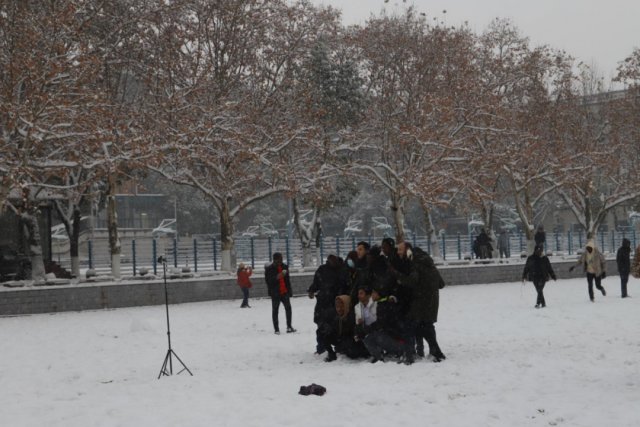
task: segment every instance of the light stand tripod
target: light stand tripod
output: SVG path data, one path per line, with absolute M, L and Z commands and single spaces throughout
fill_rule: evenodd
M 167 282 L 166 273 L 166 259 L 162 256 L 158 258 L 158 262 L 162 263 L 163 267 L 164 288 L 165 294 L 165 300 L 167 324 L 168 350 L 158 377 L 159 380 L 162 375 L 168 376 L 173 375 L 172 356 L 174 356 L 180 363 L 183 367 L 183 369 L 177 373 L 177 375 L 186 370 L 189 374 L 193 376 L 191 372 L 173 350 L 171 346 L 170 331 L 168 300 Z

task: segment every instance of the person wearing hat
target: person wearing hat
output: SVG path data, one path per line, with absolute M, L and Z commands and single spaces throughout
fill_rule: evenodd
M 594 302 L 594 296 L 593 287 L 594 281 L 597 289 L 601 291 L 602 295 L 606 297 L 606 292 L 604 288 L 601 284 L 601 280 L 606 277 L 606 265 L 605 258 L 595 246 L 594 240 L 589 240 L 586 246 L 586 250 L 581 255 L 576 264 L 570 267 L 569 271 L 573 271 L 576 266 L 582 265 L 587 277 L 589 295 L 591 302 Z
M 537 298 L 535 308 L 542 308 L 546 307 L 546 303 L 543 292 L 544 286 L 551 276 L 554 281 L 557 279 L 550 262 L 544 253 L 544 246 L 541 244 L 537 244 L 534 249 L 534 253 L 527 258 L 522 277 L 522 281 L 528 280 L 532 281 L 537 292 Z
M 249 294 L 249 290 L 252 286 L 252 281 L 251 283 L 250 277 L 253 273 L 251 267 L 247 267 L 244 263 L 240 263 L 238 267 L 237 274 L 237 282 L 243 294 L 243 300 L 240 308 L 251 308 L 248 302 Z

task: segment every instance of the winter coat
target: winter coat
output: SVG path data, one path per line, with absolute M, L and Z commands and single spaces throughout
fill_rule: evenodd
M 355 318 L 356 325 L 361 318 L 364 323 L 364 317 L 365 305 L 359 301 L 354 308 Z M 366 306 L 371 316 L 375 322 L 376 316 L 376 311 L 377 303 L 370 298 L 369 302 Z
M 377 289 L 381 291 L 380 293 L 388 296 L 396 293 L 397 287 L 397 281 L 395 275 L 389 268 L 385 257 L 379 255 L 369 264 L 365 272 L 364 282 L 373 289 Z
M 630 246 L 630 241 L 627 239 L 623 239 L 621 247 L 617 250 L 616 260 L 619 274 L 623 274 L 627 275 L 631 272 L 630 251 L 631 251 Z
M 606 273 L 606 262 L 605 258 L 595 246 L 595 244 L 591 241 L 589 241 L 586 246 L 593 249 L 593 254 L 594 260 L 593 264 L 594 274 L 596 277 L 600 277 Z M 587 272 L 587 260 L 588 252 L 585 250 L 581 255 L 574 267 L 582 265 L 584 272 Z
M 335 336 L 338 340 L 345 339 L 353 339 L 355 332 L 355 317 L 354 312 L 350 309 L 351 305 L 350 298 L 346 295 L 340 295 L 334 299 L 341 299 L 345 308 L 345 312 L 343 316 L 339 316 L 335 307 L 335 301 L 332 307 L 326 308 L 321 311 L 318 325 L 318 329 L 321 336 Z
M 316 270 L 312 283 L 308 289 L 308 293 L 312 293 L 316 295 L 317 305 L 323 307 L 329 307 L 333 305 L 336 297 L 346 286 L 345 281 L 346 279 L 341 268 L 332 266 L 328 264 L 323 264 Z
M 399 321 L 398 305 L 387 297 L 383 297 L 376 301 L 376 322 L 373 323 L 370 328 L 371 331 L 381 331 L 386 333 L 393 337 L 401 337 L 401 331 Z
M 631 266 L 631 273 L 634 278 L 640 278 L 640 244 L 636 249 L 634 258 L 633 262 Z
M 273 298 L 280 297 L 279 287 L 280 283 L 277 277 L 278 273 L 278 269 L 275 263 L 272 263 L 266 267 L 265 272 L 265 281 L 267 285 L 268 295 Z M 283 272 L 285 269 L 287 272 L 284 278 L 288 296 L 292 296 L 292 291 L 289 274 L 289 268 L 284 262 L 282 265 Z
M 540 256 L 533 254 L 527 258 L 522 277 L 523 280 L 527 280 L 535 282 L 544 281 L 544 282 L 548 281 L 550 277 L 556 280 L 556 276 L 552 268 L 548 257 L 544 256 Z
M 498 243 L 498 248 L 501 249 L 507 249 L 509 245 L 508 243 L 509 237 L 508 233 L 507 232 L 503 232 L 499 234 Z
M 477 237 L 477 241 L 479 245 L 490 246 L 491 246 L 491 239 L 487 233 L 485 232 L 481 232 Z
M 352 307 L 359 302 L 358 301 L 357 295 L 359 287 L 368 285 L 366 278 L 366 270 L 347 268 L 347 291 L 344 293 L 351 297 L 351 301 Z
M 242 288 L 250 288 L 252 287 L 252 283 L 250 279 L 250 277 L 253 273 L 251 269 L 245 269 L 238 269 L 237 274 L 237 282 L 241 289 Z
M 437 321 L 439 306 L 439 289 L 444 286 L 444 282 L 431 257 L 425 252 L 419 248 L 414 248 L 409 274 L 398 273 L 399 281 L 402 286 L 408 286 L 411 290 L 411 302 L 408 314 L 409 318 L 418 322 L 425 321 L 435 323 Z

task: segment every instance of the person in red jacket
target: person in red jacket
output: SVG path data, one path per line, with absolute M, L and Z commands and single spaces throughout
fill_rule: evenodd
M 251 268 L 246 266 L 241 262 L 238 267 L 237 274 L 237 282 L 243 294 L 243 300 L 240 308 L 250 308 L 248 301 L 249 293 L 249 289 L 253 286 L 250 278 L 253 272 Z

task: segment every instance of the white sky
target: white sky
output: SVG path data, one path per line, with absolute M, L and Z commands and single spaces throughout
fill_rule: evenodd
M 372 13 L 378 14 L 384 6 L 388 11 L 401 10 L 403 6 L 413 4 L 421 12 L 425 12 L 430 17 L 446 18 L 446 24 L 457 25 L 467 21 L 472 29 L 477 32 L 482 32 L 493 18 L 498 17 L 511 19 L 524 35 L 528 37 L 534 45 L 547 44 L 553 47 L 565 50 L 578 60 L 590 64 L 595 63 L 603 77 L 607 80 L 614 76 L 617 64 L 629 55 L 635 46 L 640 48 L 640 0 L 445 0 L 406 0 L 406 4 L 399 0 L 390 0 L 385 5 L 384 0 L 311 0 L 316 4 L 331 5 L 343 11 L 343 22 L 347 24 L 363 23 Z

